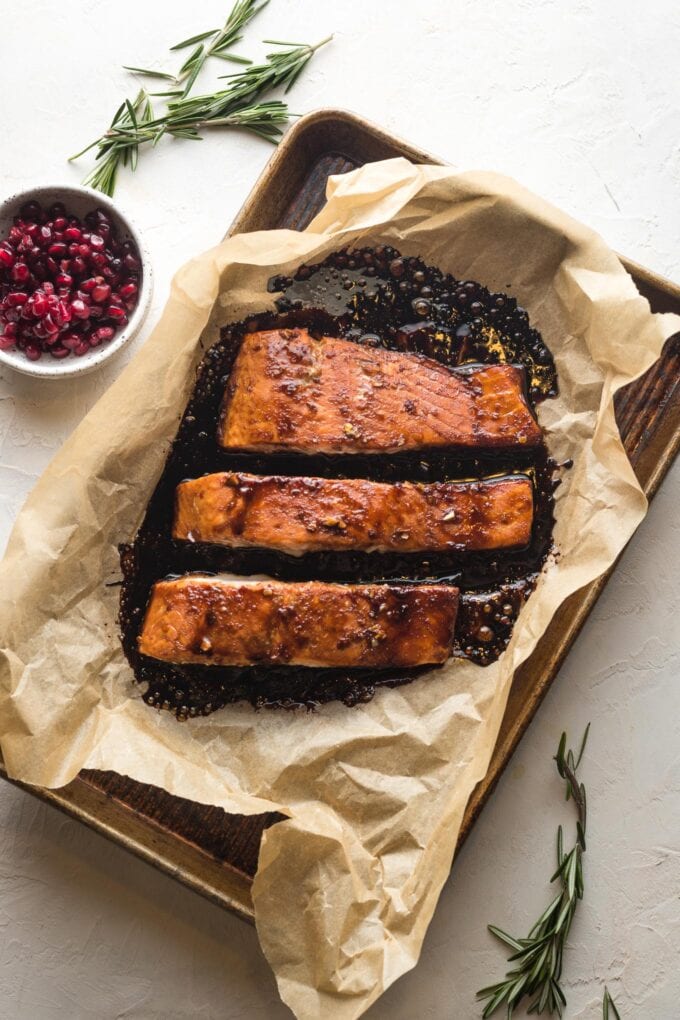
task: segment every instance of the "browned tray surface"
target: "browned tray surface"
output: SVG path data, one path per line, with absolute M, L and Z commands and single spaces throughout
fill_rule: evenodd
M 176 797 L 110 772 L 84 771 L 68 787 L 54 791 L 24 787 L 111 838 L 213 900 L 251 919 L 250 884 L 256 868 L 262 830 L 277 821 L 278 815 L 238 816 Z M 228 233 L 283 227 L 303 230 L 323 204 L 327 178 L 370 161 L 402 155 L 414 162 L 441 162 L 347 112 L 322 110 L 304 117 L 285 137 L 232 225 Z M 616 416 L 627 452 L 646 495 L 652 498 L 680 446 L 680 334 L 670 340 L 660 361 L 642 378 L 617 395 Z M 607 581 L 609 574 L 572 596 L 560 609 L 530 658 L 517 670 L 489 772 L 472 795 L 461 829 L 460 842 L 465 839 L 556 674 L 566 654 Z M 680 311 L 680 288 L 633 263 L 622 259 L 654 311 Z

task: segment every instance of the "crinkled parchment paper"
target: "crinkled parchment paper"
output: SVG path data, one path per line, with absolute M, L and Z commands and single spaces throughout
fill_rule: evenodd
M 38 482 L 16 523 L 0 573 L 0 748 L 11 777 L 53 788 L 68 783 L 81 768 L 110 769 L 184 797 L 242 814 L 278 810 L 290 818 L 265 832 L 253 892 L 258 933 L 284 999 L 300 1019 L 359 1017 L 390 983 L 414 965 L 451 860 L 467 797 L 487 768 L 515 668 L 531 651 L 561 601 L 610 566 L 644 516 L 646 504 L 620 443 L 611 402 L 615 390 L 648 368 L 679 323 L 674 316 L 653 316 L 615 256 L 596 235 L 509 180 L 489 173 L 459 173 L 445 167 L 415 167 L 397 158 L 330 180 L 328 203 L 306 232 L 274 231 L 233 237 L 179 270 L 161 320 L 148 342 L 81 424 Z M 447 270 L 517 296 L 557 358 L 561 395 L 539 407 L 554 457 L 575 460 L 557 494 L 557 561 L 548 564 L 502 658 L 488 669 L 457 661 L 401 689 L 380 691 L 371 703 L 350 709 L 333 703 L 314 713 L 269 712 L 238 705 L 182 724 L 145 706 L 121 652 L 116 623 L 118 588 L 105 586 L 119 577 L 117 544 L 132 539 L 159 474 L 193 383 L 197 363 L 221 324 L 272 306 L 266 278 L 344 245 L 386 242 Z

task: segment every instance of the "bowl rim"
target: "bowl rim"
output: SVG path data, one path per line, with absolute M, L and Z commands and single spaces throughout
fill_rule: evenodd
M 153 288 L 153 275 L 149 253 L 134 219 L 107 195 L 85 185 L 66 183 L 45 184 L 35 183 L 5 196 L 0 201 L 0 219 L 13 209 L 34 198 L 46 202 L 41 196 L 49 196 L 52 201 L 65 201 L 70 194 L 78 198 L 91 198 L 94 206 L 101 206 L 114 214 L 124 227 L 137 247 L 142 264 L 142 274 L 138 302 L 126 326 L 106 345 L 95 349 L 80 358 L 70 357 L 60 360 L 55 359 L 31 361 L 18 350 L 0 351 L 0 366 L 6 366 L 16 372 L 37 379 L 60 379 L 89 374 L 115 355 L 139 333 L 149 309 Z

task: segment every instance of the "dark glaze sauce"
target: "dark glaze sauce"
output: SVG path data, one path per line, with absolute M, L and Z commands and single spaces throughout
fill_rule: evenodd
M 556 395 L 557 379 L 553 358 L 515 299 L 470 281 L 460 282 L 415 258 L 403 258 L 393 248 L 335 252 L 318 266 L 301 266 L 294 278 L 272 278 L 268 289 L 279 294 L 276 313 L 268 312 L 222 329 L 220 341 L 207 352 L 200 366 L 196 385 L 134 544 L 121 547 L 122 583 L 120 613 L 123 648 L 138 681 L 149 685 L 143 697 L 148 704 L 173 711 L 179 718 L 211 713 L 228 703 L 245 700 L 258 707 L 307 707 L 338 699 L 349 705 L 369 700 L 380 686 L 406 684 L 433 667 L 404 670 L 323 669 L 294 666 L 173 666 L 138 654 L 137 639 L 152 584 L 160 578 L 189 572 L 263 574 L 282 580 L 379 581 L 454 583 L 462 589 L 453 653 L 484 665 L 494 662 L 508 644 L 515 619 L 535 585 L 539 571 L 552 548 L 554 465 L 545 447 L 499 454 L 452 451 L 336 456 L 287 453 L 232 453 L 217 446 L 216 429 L 224 391 L 244 333 L 257 329 L 303 325 L 315 334 L 340 336 L 364 345 L 423 353 L 447 365 L 514 362 L 525 366 L 531 403 Z M 463 480 L 520 473 L 530 474 L 534 483 L 535 517 L 531 541 L 525 549 L 484 552 L 403 553 L 311 552 L 298 557 L 275 551 L 174 541 L 170 538 L 176 485 L 182 480 L 221 470 L 271 474 L 414 481 Z

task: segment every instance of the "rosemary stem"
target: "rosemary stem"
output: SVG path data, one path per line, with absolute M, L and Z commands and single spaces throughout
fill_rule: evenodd
M 316 44 L 308 47 L 312 52 L 315 52 L 319 49 L 333 40 L 334 36 L 335 35 L 331 34 Z

